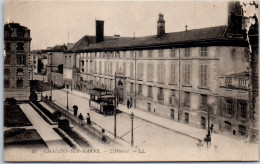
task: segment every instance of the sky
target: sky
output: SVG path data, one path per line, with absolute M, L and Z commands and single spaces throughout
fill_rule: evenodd
M 4 22 L 6 23 L 15 22 L 27 27 L 31 30 L 31 36 L 32 40 L 31 45 L 31 50 L 41 49 L 45 49 L 48 47 L 52 47 L 58 44 L 74 43 L 76 42 L 85 35 L 95 35 L 95 20 L 104 20 L 104 32 L 105 36 L 112 36 L 116 34 L 123 36 L 137 37 L 141 36 L 156 35 L 157 31 L 157 27 L 158 14 L 160 13 L 164 14 L 166 33 L 172 32 L 183 31 L 185 30 L 185 25 L 188 25 L 188 30 L 222 25 L 227 25 L 227 1 L 198 1 L 194 2 L 188 1 L 166 1 L 162 2 L 158 1 L 84 1 L 70 1 L 66 0 L 64 1 L 58 0 L 54 1 L 30 0 L 6 0 L 4 4 Z

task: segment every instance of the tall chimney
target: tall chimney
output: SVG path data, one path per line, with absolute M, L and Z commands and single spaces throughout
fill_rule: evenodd
M 103 42 L 104 40 L 104 21 L 96 20 L 96 43 Z
M 159 14 L 159 20 L 157 22 L 157 35 L 159 36 L 165 34 L 165 24 L 164 15 L 163 14 Z
M 242 26 L 243 20 L 242 21 L 243 13 L 242 6 L 241 6 L 239 1 L 231 1 L 229 2 L 228 3 L 228 32 L 234 34 L 241 34 L 242 30 Z

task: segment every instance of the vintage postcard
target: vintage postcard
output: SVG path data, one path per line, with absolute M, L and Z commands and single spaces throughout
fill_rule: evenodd
M 3 101 L 4 125 L 4 161 L 80 162 L 183 161 L 258 161 L 259 128 L 258 55 L 258 26 L 259 16 L 258 1 L 110 1 L 58 0 L 54 1 L 34 0 L 4 0 L 4 97 Z

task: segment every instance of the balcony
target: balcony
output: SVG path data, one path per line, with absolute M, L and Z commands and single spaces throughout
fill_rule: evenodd
M 249 80 L 249 76 L 247 72 L 242 72 L 240 73 L 236 73 L 229 75 L 221 77 L 220 78 L 220 86 L 226 88 L 228 88 L 233 89 L 231 88 L 238 89 L 248 89 Z

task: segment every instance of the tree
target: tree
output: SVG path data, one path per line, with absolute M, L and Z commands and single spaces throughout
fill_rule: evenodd
M 32 90 L 30 95 L 29 98 L 30 101 L 35 101 L 39 98 L 38 97 L 34 90 Z
M 61 64 L 59 65 L 58 66 L 59 73 L 63 74 L 63 64 Z
M 13 98 L 6 98 L 6 102 L 12 106 L 16 105 L 17 103 L 16 99 L 12 97 Z
M 54 121 L 57 122 L 58 122 L 59 119 L 62 115 L 63 114 L 59 111 L 55 111 L 52 115 Z

